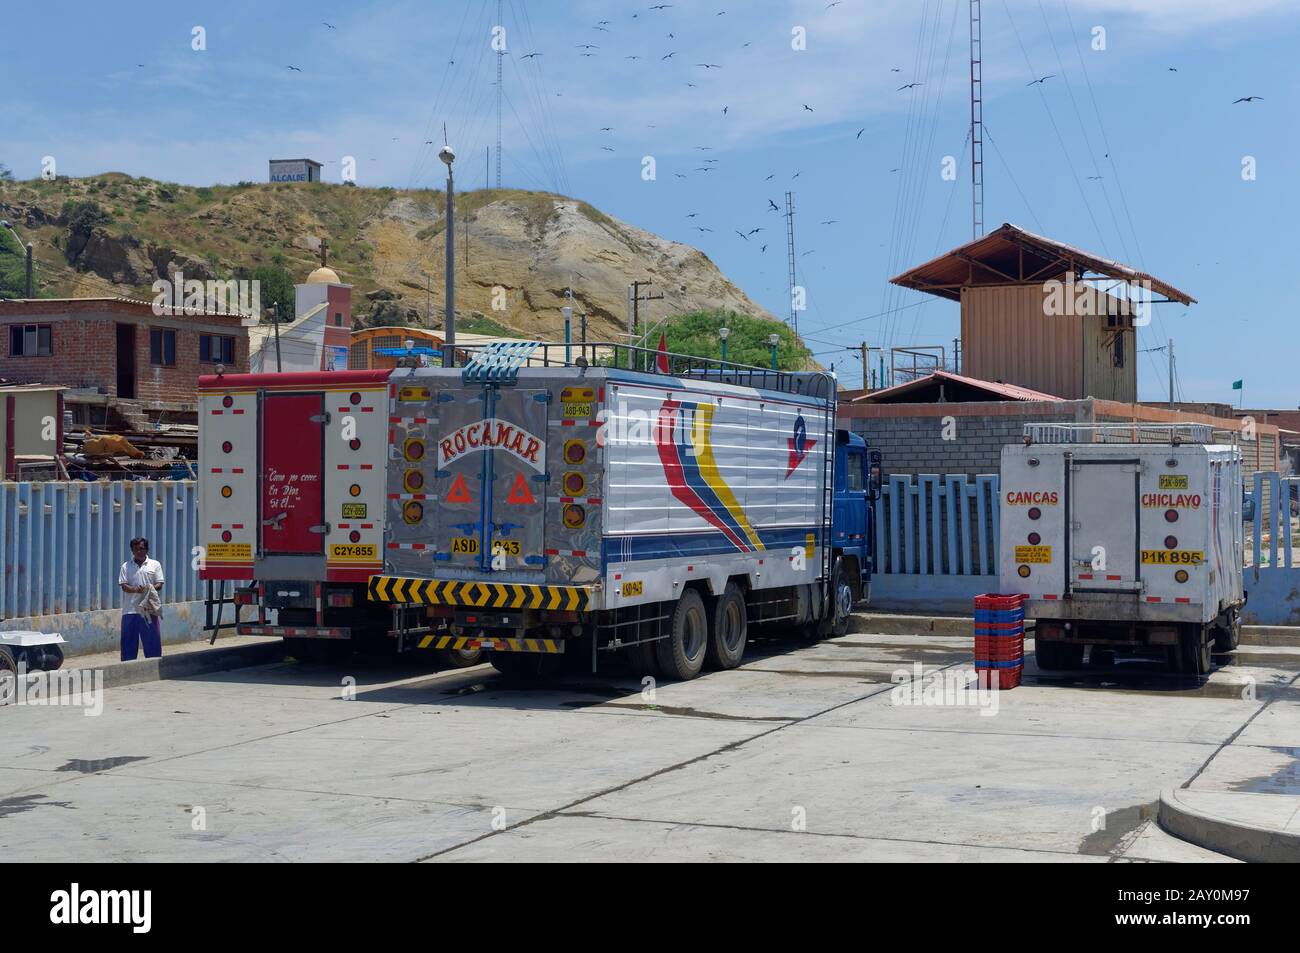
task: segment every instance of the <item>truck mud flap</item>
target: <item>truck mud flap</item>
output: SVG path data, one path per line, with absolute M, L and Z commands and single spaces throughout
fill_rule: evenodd
M 488 583 L 423 579 L 395 576 L 379 575 L 371 578 L 369 585 L 369 600 L 382 603 L 460 606 L 479 608 L 495 608 L 587 611 L 591 602 L 591 587 L 583 587 L 504 583 Z

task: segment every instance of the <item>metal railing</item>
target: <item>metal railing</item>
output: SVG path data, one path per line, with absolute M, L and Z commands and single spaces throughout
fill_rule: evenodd
M 1063 443 L 1067 444 L 1112 443 L 1126 444 L 1143 443 L 1166 443 L 1172 445 L 1183 443 L 1210 444 L 1214 442 L 1212 425 L 1184 423 L 1171 424 L 1128 423 L 1028 423 L 1024 425 L 1024 435 L 1028 443 Z

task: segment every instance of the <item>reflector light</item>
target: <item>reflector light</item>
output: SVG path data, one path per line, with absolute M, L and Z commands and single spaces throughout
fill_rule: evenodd
M 229 395 L 223 396 L 222 403 L 223 407 L 228 408 L 233 407 L 233 398 Z
M 1018 568 L 1018 575 L 1022 578 L 1026 578 L 1030 576 L 1031 570 L 1028 565 L 1020 565 Z
M 411 524 L 420 522 L 423 518 L 423 507 L 421 503 L 417 501 L 407 501 L 403 507 L 403 518 L 406 523 Z
M 1173 549 L 1177 548 L 1178 542 L 1177 538 L 1171 535 L 1164 538 L 1164 547 L 1168 549 Z
M 361 399 L 361 396 L 359 392 L 352 392 L 350 395 L 349 400 L 352 405 L 356 405 L 360 403 Z
M 360 541 L 361 535 L 359 531 L 354 530 L 349 533 L 349 541 L 352 543 L 356 543 Z
M 1179 517 L 1178 511 L 1174 509 L 1167 509 L 1164 514 L 1165 521 L 1172 523 L 1177 521 Z
M 581 495 L 585 489 L 585 477 L 580 473 L 571 471 L 565 474 L 563 478 L 563 485 L 566 495 L 575 497 Z
M 1184 583 L 1188 581 L 1189 575 L 1187 571 L 1180 568 L 1175 574 L 1176 581 L 1180 583 Z
M 423 486 L 423 475 L 421 471 L 417 470 L 408 470 L 404 476 L 404 485 L 408 492 L 418 492 Z
M 361 440 L 354 438 L 349 441 L 349 446 L 351 450 L 355 451 L 359 449 L 361 445 Z
M 354 497 L 361 495 L 361 487 L 357 484 L 353 483 L 349 488 L 349 494 Z
M 1029 544 L 1034 545 L 1038 545 L 1041 541 L 1041 535 L 1035 532 L 1031 532 L 1027 537 Z
M 1032 520 L 1038 520 L 1041 516 L 1041 510 L 1037 507 L 1031 507 L 1027 513 L 1028 518 Z
M 232 452 L 233 448 L 233 444 L 229 441 L 224 441 L 222 444 L 222 451 L 226 453 Z
M 221 494 L 223 498 L 228 498 L 232 496 L 233 490 L 229 485 L 226 485 L 221 488 Z
M 566 504 L 563 509 L 562 514 L 562 521 L 564 526 L 569 529 L 574 529 L 581 528 L 585 523 L 585 510 L 582 506 L 575 504 Z
M 233 539 L 231 531 L 223 531 L 221 537 L 223 542 L 229 543 Z
M 580 440 L 570 440 L 565 443 L 564 448 L 564 460 L 567 464 L 574 465 L 580 464 L 585 460 L 587 451 L 585 443 Z
M 417 461 L 422 459 L 424 455 L 425 449 L 423 441 L 418 438 L 410 438 L 405 441 L 403 450 L 405 458 L 409 461 Z

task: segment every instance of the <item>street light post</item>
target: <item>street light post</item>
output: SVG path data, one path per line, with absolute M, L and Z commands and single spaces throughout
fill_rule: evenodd
M 730 331 L 729 327 L 721 327 L 718 332 L 721 342 L 721 359 L 723 363 L 727 362 L 727 341 Z
M 452 166 L 455 158 L 454 150 L 448 145 L 444 145 L 439 152 L 439 158 L 447 165 L 446 206 L 446 229 L 445 233 L 446 251 L 446 276 L 445 299 L 446 314 L 444 335 L 443 366 L 449 368 L 455 366 L 455 320 L 454 275 L 455 262 L 454 247 L 454 186 Z
M 773 370 L 777 370 L 777 348 L 780 339 L 777 334 L 773 333 L 769 335 L 769 343 L 771 354 L 771 366 Z

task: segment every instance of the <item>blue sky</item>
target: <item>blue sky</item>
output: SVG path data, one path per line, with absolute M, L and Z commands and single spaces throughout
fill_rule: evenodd
M 651 10 L 656 0 L 505 0 L 503 185 L 564 191 L 635 225 L 701 248 L 750 295 L 779 316 L 788 313 L 784 221 L 767 203 L 795 191 L 798 276 L 809 296 L 799 327 L 823 363 L 834 362 L 851 387 L 861 379 L 849 344 L 950 345 L 957 332 L 957 305 L 888 286 L 886 278 L 971 238 L 967 98 L 967 0 L 691 1 Z M 1151 271 L 1200 299 L 1192 308 L 1162 304 L 1138 343 L 1145 349 L 1175 338 L 1182 399 L 1236 401 L 1230 382 L 1244 377 L 1247 405 L 1298 406 L 1292 280 L 1300 263 L 1291 233 L 1300 211 L 1300 131 L 1296 125 L 1300 4 L 1283 0 L 983 0 L 987 230 L 1008 221 Z M 360 185 L 439 186 L 442 123 L 458 153 L 461 188 L 484 184 L 484 148 L 495 140 L 495 59 L 489 46 L 496 0 L 284 3 L 270 1 L 10 4 L 4 19 L 12 37 L 0 62 L 0 160 L 27 178 L 52 154 L 61 173 L 77 176 L 113 170 L 196 184 L 265 179 L 267 158 L 306 155 L 326 162 L 326 180 L 337 180 L 342 156 L 356 157 Z M 1150 353 L 1138 365 L 1141 398 L 1165 397 L 1164 354 Z M 960 161 L 955 182 L 941 177 L 945 155 Z M 656 179 L 642 179 L 643 157 L 655 157 Z M 206 32 L 206 50 L 191 49 L 196 25 Z M 1254 181 L 1241 178 L 1245 156 L 1257 163 Z M 791 48 L 796 27 L 806 31 L 806 50 Z M 1098 26 L 1105 29 L 1105 50 L 1091 49 Z

